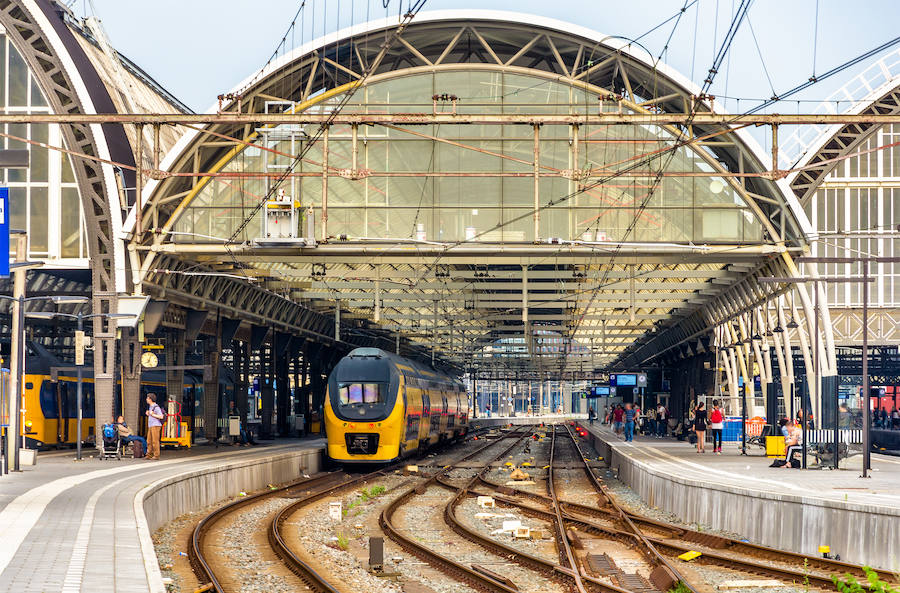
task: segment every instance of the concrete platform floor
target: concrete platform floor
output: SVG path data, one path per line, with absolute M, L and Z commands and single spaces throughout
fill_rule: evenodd
M 873 453 L 870 478 L 862 479 L 862 455 L 856 455 L 841 462 L 839 470 L 827 469 L 809 469 L 771 468 L 772 459 L 766 457 L 762 448 L 747 446 L 747 455 L 741 455 L 739 443 L 724 443 L 721 455 L 714 454 L 708 442 L 706 454 L 696 454 L 696 446 L 673 438 L 659 439 L 638 434 L 630 444 L 615 435 L 609 427 L 595 423 L 592 429 L 618 451 L 623 456 L 650 464 L 661 471 L 685 478 L 707 481 L 726 486 L 750 488 L 776 494 L 793 495 L 817 499 L 875 505 L 900 509 L 900 458 Z M 814 457 L 808 456 L 808 465 L 814 464 Z
M 164 450 L 160 461 L 123 459 L 102 461 L 91 457 L 94 449 L 86 449 L 84 461 L 75 462 L 75 451 L 40 453 L 36 466 L 25 466 L 21 472 L 0 476 L 0 524 L 2 531 L 0 550 L 0 591 L 49 592 L 152 591 L 147 567 L 157 565 L 142 505 L 134 503 L 136 495 L 149 484 L 166 477 L 220 467 L 226 463 L 258 460 L 299 449 L 322 449 L 325 439 L 317 438 L 264 441 L 257 447 L 202 446 L 180 451 Z

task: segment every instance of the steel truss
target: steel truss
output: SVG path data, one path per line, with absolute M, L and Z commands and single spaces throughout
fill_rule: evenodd
M 497 366 L 510 376 L 591 373 L 624 357 L 638 365 L 659 359 L 658 352 L 680 342 L 717 324 L 702 313 L 731 287 L 732 294 L 747 275 L 805 245 L 805 215 L 783 198 L 774 181 L 782 174 L 765 170 L 767 160 L 746 147 L 740 127 L 754 123 L 826 122 L 829 116 L 758 116 L 742 119 L 714 112 L 706 98 L 697 98 L 674 78 L 612 41 L 591 40 L 542 25 L 476 19 L 415 22 L 405 31 L 401 42 L 366 80 L 368 84 L 417 73 L 481 71 L 565 83 L 597 95 L 598 101 L 581 112 L 500 114 L 477 114 L 478 106 L 438 94 L 433 105 L 396 107 L 400 113 L 369 113 L 349 104 L 340 115 L 322 114 L 320 103 L 350 89 L 376 51 L 386 28 L 376 27 L 327 44 L 309 53 L 288 55 L 251 83 L 217 114 L 192 116 L 110 116 L 138 125 L 207 124 L 189 134 L 150 176 L 139 213 L 134 209 L 124 224 L 138 261 L 133 275 L 160 295 L 189 266 L 199 264 L 216 273 L 252 277 L 257 286 L 231 278 L 229 290 L 278 292 L 324 315 L 316 332 L 354 320 L 372 319 L 391 334 L 410 338 L 438 358 L 447 358 L 474 372 Z M 536 232 L 526 244 L 415 244 L 404 250 L 389 242 L 364 244 L 329 236 L 324 202 L 317 248 L 278 249 L 244 243 L 226 245 L 199 241 L 173 242 L 169 232 L 204 184 L 259 136 L 259 130 L 282 124 L 313 124 L 328 119 L 356 130 L 361 125 L 402 127 L 414 135 L 417 124 L 472 124 L 533 127 L 536 146 L 542 126 L 569 126 L 569 138 L 577 138 L 579 125 L 654 125 L 664 127 L 671 138 L 682 138 L 711 167 L 708 175 L 725 177 L 765 228 L 765 239 L 761 245 L 716 246 L 704 253 L 688 247 L 542 246 Z M 205 284 L 219 280 L 203 276 L 178 279 L 184 300 L 200 294 L 194 306 L 211 307 L 224 291 L 218 288 L 204 297 Z M 610 171 L 550 171 L 541 167 L 536 148 L 531 177 L 562 176 L 576 188 Z M 397 174 L 393 171 L 333 170 L 326 158 L 319 171 L 301 173 L 321 177 L 325 194 L 329 176 L 356 179 Z M 233 296 L 232 311 L 258 315 L 262 297 Z M 280 114 L 268 112 L 272 100 L 286 106 Z M 553 351 L 552 338 L 565 348 L 566 356 Z M 171 266 L 173 275 L 154 272 Z M 470 171 L 436 173 L 466 176 Z
M 0 22 L 38 81 L 53 112 L 63 118 L 93 112 L 94 108 L 84 90 L 85 86 L 64 41 L 48 22 L 48 18 L 37 0 L 0 1 Z M 116 235 L 121 225 L 122 213 L 118 204 L 118 189 L 112 181 L 112 171 L 90 158 L 73 158 L 71 162 L 79 188 L 87 230 L 87 241 L 92 273 L 92 311 L 97 314 L 117 312 L 117 294 L 126 290 L 117 278 L 117 268 L 125 265 L 121 257 L 123 246 Z M 93 334 L 97 344 L 94 353 L 94 376 L 97 411 L 108 416 L 112 409 L 116 358 L 115 353 L 116 321 L 99 315 L 93 318 Z M 105 154 L 105 143 L 100 126 L 82 123 L 61 126 L 62 137 L 66 146 L 89 157 L 98 157 Z

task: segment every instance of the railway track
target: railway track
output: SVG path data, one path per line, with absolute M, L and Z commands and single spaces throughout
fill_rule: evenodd
M 766 576 L 791 584 L 832 591 L 831 574 L 864 576 L 862 567 L 844 562 L 793 553 L 688 529 L 646 517 L 622 509 L 603 483 L 570 427 L 560 428 L 551 428 L 545 495 L 496 483 L 486 477 L 497 461 L 511 452 L 532 430 L 525 426 L 496 440 L 487 440 L 473 451 L 443 465 L 435 461 L 432 474 L 402 492 L 380 512 L 379 524 L 385 535 L 408 552 L 462 583 L 490 593 L 519 593 L 520 587 L 509 578 L 483 566 L 465 563 L 423 545 L 395 523 L 397 510 L 434 485 L 455 493 L 443 508 L 443 522 L 453 531 L 487 551 L 535 571 L 573 592 L 633 593 L 651 591 L 665 592 L 680 582 L 683 591 L 695 591 L 675 567 L 675 557 L 691 549 L 702 553 L 692 562 L 746 574 Z M 306 590 L 324 593 L 341 593 L 341 589 L 307 563 L 288 544 L 283 530 L 290 516 L 308 504 L 384 475 L 395 466 L 364 474 L 329 472 L 236 500 L 208 514 L 194 529 L 188 554 L 203 590 L 230 593 L 230 584 L 219 576 L 208 556 L 206 538 L 213 526 L 224 518 L 272 498 L 289 497 L 294 499 L 274 513 L 266 534 L 269 547 L 282 563 L 304 583 Z M 498 504 L 547 522 L 555 533 L 558 559 L 531 554 L 471 528 L 456 515 L 459 505 L 469 497 L 491 495 Z M 652 568 L 650 582 L 618 569 L 611 553 L 608 566 L 599 567 L 581 548 L 581 537 L 612 541 L 637 551 Z M 558 471 L 580 468 L 600 500 L 596 506 L 564 500 L 558 487 Z M 475 471 L 463 484 L 449 477 L 454 469 Z M 890 582 L 897 578 L 883 570 L 878 575 Z
M 398 544 L 401 548 L 458 580 L 479 589 L 493 593 L 518 593 L 519 589 L 510 581 L 494 573 L 465 565 L 420 543 L 414 538 L 407 535 L 395 525 L 393 518 L 399 507 L 419 493 L 424 493 L 428 486 L 435 484 L 452 469 L 452 465 L 448 465 L 422 483 L 405 491 L 383 510 L 380 519 L 380 524 L 385 534 Z M 505 436 L 509 439 L 515 439 L 513 443 L 507 447 L 485 464 L 485 468 L 489 468 L 491 462 L 504 456 L 518 444 L 528 433 L 520 430 Z M 467 461 L 496 443 L 491 443 L 458 461 L 457 463 Z
M 214 527 L 227 517 L 244 512 L 255 506 L 276 498 L 293 498 L 294 500 L 276 511 L 267 526 L 266 538 L 271 551 L 279 558 L 286 568 L 300 579 L 307 590 L 319 593 L 341 593 L 336 586 L 301 558 L 289 545 L 283 529 L 291 516 L 302 508 L 316 501 L 382 476 L 405 464 L 408 460 L 372 472 L 361 474 L 348 474 L 342 471 L 333 471 L 295 481 L 286 485 L 240 498 L 213 511 L 198 522 L 191 535 L 188 553 L 190 564 L 200 584 L 199 590 L 220 593 L 230 593 L 230 584 L 217 567 L 208 537 Z M 487 441 L 482 445 L 456 462 L 468 460 L 490 447 L 496 446 L 496 441 Z
M 833 591 L 832 574 L 843 575 L 847 573 L 864 579 L 865 575 L 861 566 L 839 561 L 779 550 L 684 528 L 630 513 L 618 507 L 594 471 L 575 438 L 567 429 L 585 470 L 607 503 L 595 507 L 556 499 L 551 495 L 543 495 L 519 489 L 514 489 L 489 481 L 482 474 L 478 480 L 488 491 L 470 490 L 465 493 L 470 496 L 491 495 L 499 502 L 541 519 L 550 520 L 561 514 L 564 521 L 586 533 L 606 538 L 614 538 L 624 541 L 631 540 L 636 547 L 646 540 L 660 556 L 673 557 L 691 550 L 700 551 L 703 555 L 693 561 L 753 575 L 772 577 L 791 584 Z M 637 534 L 615 523 L 624 515 L 634 525 L 655 531 L 658 535 Z M 534 500 L 545 508 L 540 508 L 524 504 L 511 496 Z M 883 580 L 895 581 L 897 577 L 886 571 L 877 571 Z M 559 463 L 553 463 L 549 469 L 553 469 Z
M 475 543 L 490 550 L 498 555 L 506 557 L 522 565 L 548 575 L 555 580 L 563 582 L 567 588 L 582 593 L 589 591 L 597 591 L 605 593 L 631 593 L 631 590 L 611 584 L 585 574 L 579 567 L 564 528 L 560 528 L 563 524 L 565 517 L 552 512 L 545 512 L 543 518 L 556 525 L 556 540 L 558 548 L 559 563 L 523 551 L 486 536 L 471 528 L 457 517 L 456 508 L 466 496 L 475 496 L 482 493 L 474 490 L 475 484 L 483 480 L 490 467 L 484 467 L 463 486 L 457 486 L 442 476 L 437 476 L 437 483 L 448 489 L 456 491 L 456 495 L 447 504 L 444 510 L 445 520 L 458 534 Z M 524 514 L 528 514 L 529 509 L 519 505 Z

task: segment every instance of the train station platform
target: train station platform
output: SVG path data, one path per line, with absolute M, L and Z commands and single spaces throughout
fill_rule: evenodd
M 163 450 L 160 462 L 141 459 L 101 460 L 88 457 L 76 463 L 74 451 L 40 453 L 37 464 L 0 477 L 0 522 L 3 544 L 0 548 L 0 590 L 27 593 L 118 591 L 164 593 L 166 589 L 152 541 L 152 532 L 176 517 L 247 491 L 265 488 L 267 484 L 282 483 L 320 470 L 324 438 L 265 441 L 253 448 L 203 446 L 181 451 Z M 85 455 L 93 455 L 94 449 L 86 449 Z
M 581 423 L 598 449 L 621 480 L 648 504 L 680 517 L 683 521 L 709 526 L 714 529 L 740 534 L 753 543 L 814 554 L 820 545 L 829 545 L 843 560 L 893 570 L 900 570 L 900 458 L 872 454 L 871 478 L 861 479 L 861 454 L 845 460 L 840 470 L 771 468 L 771 461 L 760 447 L 747 447 L 748 455 L 741 455 L 740 443 L 724 443 L 722 455 L 712 454 L 710 446 L 705 454 L 698 454 L 694 445 L 671 438 L 636 436 L 634 441 L 626 442 L 606 425 Z

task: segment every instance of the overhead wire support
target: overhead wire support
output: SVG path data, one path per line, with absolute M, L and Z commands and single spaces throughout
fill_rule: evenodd
M 705 95 L 709 90 L 721 66 L 740 27 L 741 22 L 743 21 L 754 0 L 742 0 L 741 4 L 738 9 L 726 35 L 709 71 L 701 91 L 701 95 Z
M 819 76 L 814 75 L 805 82 L 785 92 L 770 99 L 751 109 L 744 112 L 745 115 L 754 114 L 809 87 L 849 68 L 891 47 L 900 43 L 900 37 L 897 37 L 835 67 Z

